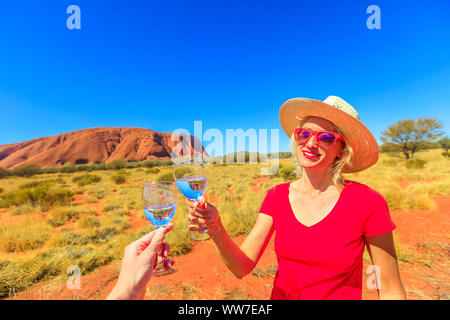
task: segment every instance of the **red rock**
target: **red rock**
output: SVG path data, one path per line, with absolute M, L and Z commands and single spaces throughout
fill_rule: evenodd
M 23 164 L 35 164 L 41 167 L 61 167 L 66 162 L 78 164 L 108 163 L 115 159 L 123 159 L 127 161 L 141 161 L 151 159 L 169 159 L 173 148 L 185 137 L 190 140 L 191 148 L 191 154 L 194 154 L 194 141 L 195 137 L 182 134 L 174 134 L 172 142 L 172 133 L 161 133 L 143 128 L 91 128 L 62 134 L 50 137 L 39 138 L 19 143 L 4 145 L 0 145 L 0 167 L 11 169 Z M 201 151 L 205 157 L 206 153 L 202 145 L 201 150 L 195 150 L 195 155 L 199 156 Z

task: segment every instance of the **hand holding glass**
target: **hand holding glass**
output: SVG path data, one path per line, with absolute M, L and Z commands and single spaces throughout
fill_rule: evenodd
M 197 202 L 201 201 L 207 185 L 206 169 L 203 160 L 199 158 L 194 159 L 188 159 L 173 165 L 173 173 L 176 185 L 182 194 L 188 198 Z M 198 232 L 191 232 L 191 239 L 198 241 L 203 241 L 208 240 L 220 230 L 218 226 L 214 224 L 215 228 L 213 233 L 206 227 Z
M 170 223 L 174 215 L 176 208 L 176 191 L 174 183 L 169 181 L 160 181 L 156 182 L 150 182 L 145 184 L 143 190 L 144 212 L 148 219 L 155 228 L 164 228 Z M 176 271 L 175 269 L 165 266 L 166 258 L 161 255 L 158 259 L 158 263 L 152 275 L 156 277 L 170 274 Z

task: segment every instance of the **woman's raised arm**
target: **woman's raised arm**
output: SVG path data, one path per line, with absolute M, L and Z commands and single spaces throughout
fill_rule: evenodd
M 204 225 L 211 226 L 212 229 L 215 223 L 220 227 L 220 231 L 213 237 L 218 253 L 222 260 L 232 273 L 238 278 L 242 278 L 253 270 L 268 244 L 273 233 L 273 221 L 271 216 L 264 214 L 259 214 L 257 220 L 250 233 L 240 247 L 237 246 L 226 231 L 221 221 L 218 210 L 210 203 L 206 203 L 206 209 L 201 209 L 197 207 L 195 202 L 188 202 L 189 207 L 190 231 L 202 230 Z M 210 232 L 214 232 L 213 228 Z

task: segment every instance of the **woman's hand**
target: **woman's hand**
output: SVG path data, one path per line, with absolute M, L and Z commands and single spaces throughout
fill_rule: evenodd
M 189 223 L 188 230 L 196 232 L 200 232 L 206 228 L 208 229 L 207 233 L 214 234 L 218 228 L 220 223 L 220 216 L 218 210 L 210 203 L 205 201 L 197 202 L 193 200 L 187 199 L 186 202 L 188 206 L 189 216 Z
M 155 266 L 162 261 L 162 257 L 167 257 L 170 249 L 168 244 L 164 242 L 165 235 L 174 227 L 171 223 L 165 228 L 161 228 L 146 235 L 132 243 L 125 248 L 119 278 L 115 286 L 107 298 L 111 300 L 135 300 L 144 298 L 147 284 L 151 277 Z M 174 264 L 174 260 L 166 258 L 164 267 L 168 269 Z

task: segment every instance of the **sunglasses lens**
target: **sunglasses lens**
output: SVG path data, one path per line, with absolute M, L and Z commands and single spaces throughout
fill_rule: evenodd
M 336 138 L 332 133 L 323 132 L 318 134 L 318 143 L 324 146 L 328 146 L 332 145 Z
M 307 141 L 311 135 L 311 132 L 309 130 L 305 130 L 305 129 L 300 128 L 296 130 L 296 138 L 299 143 L 303 143 Z

